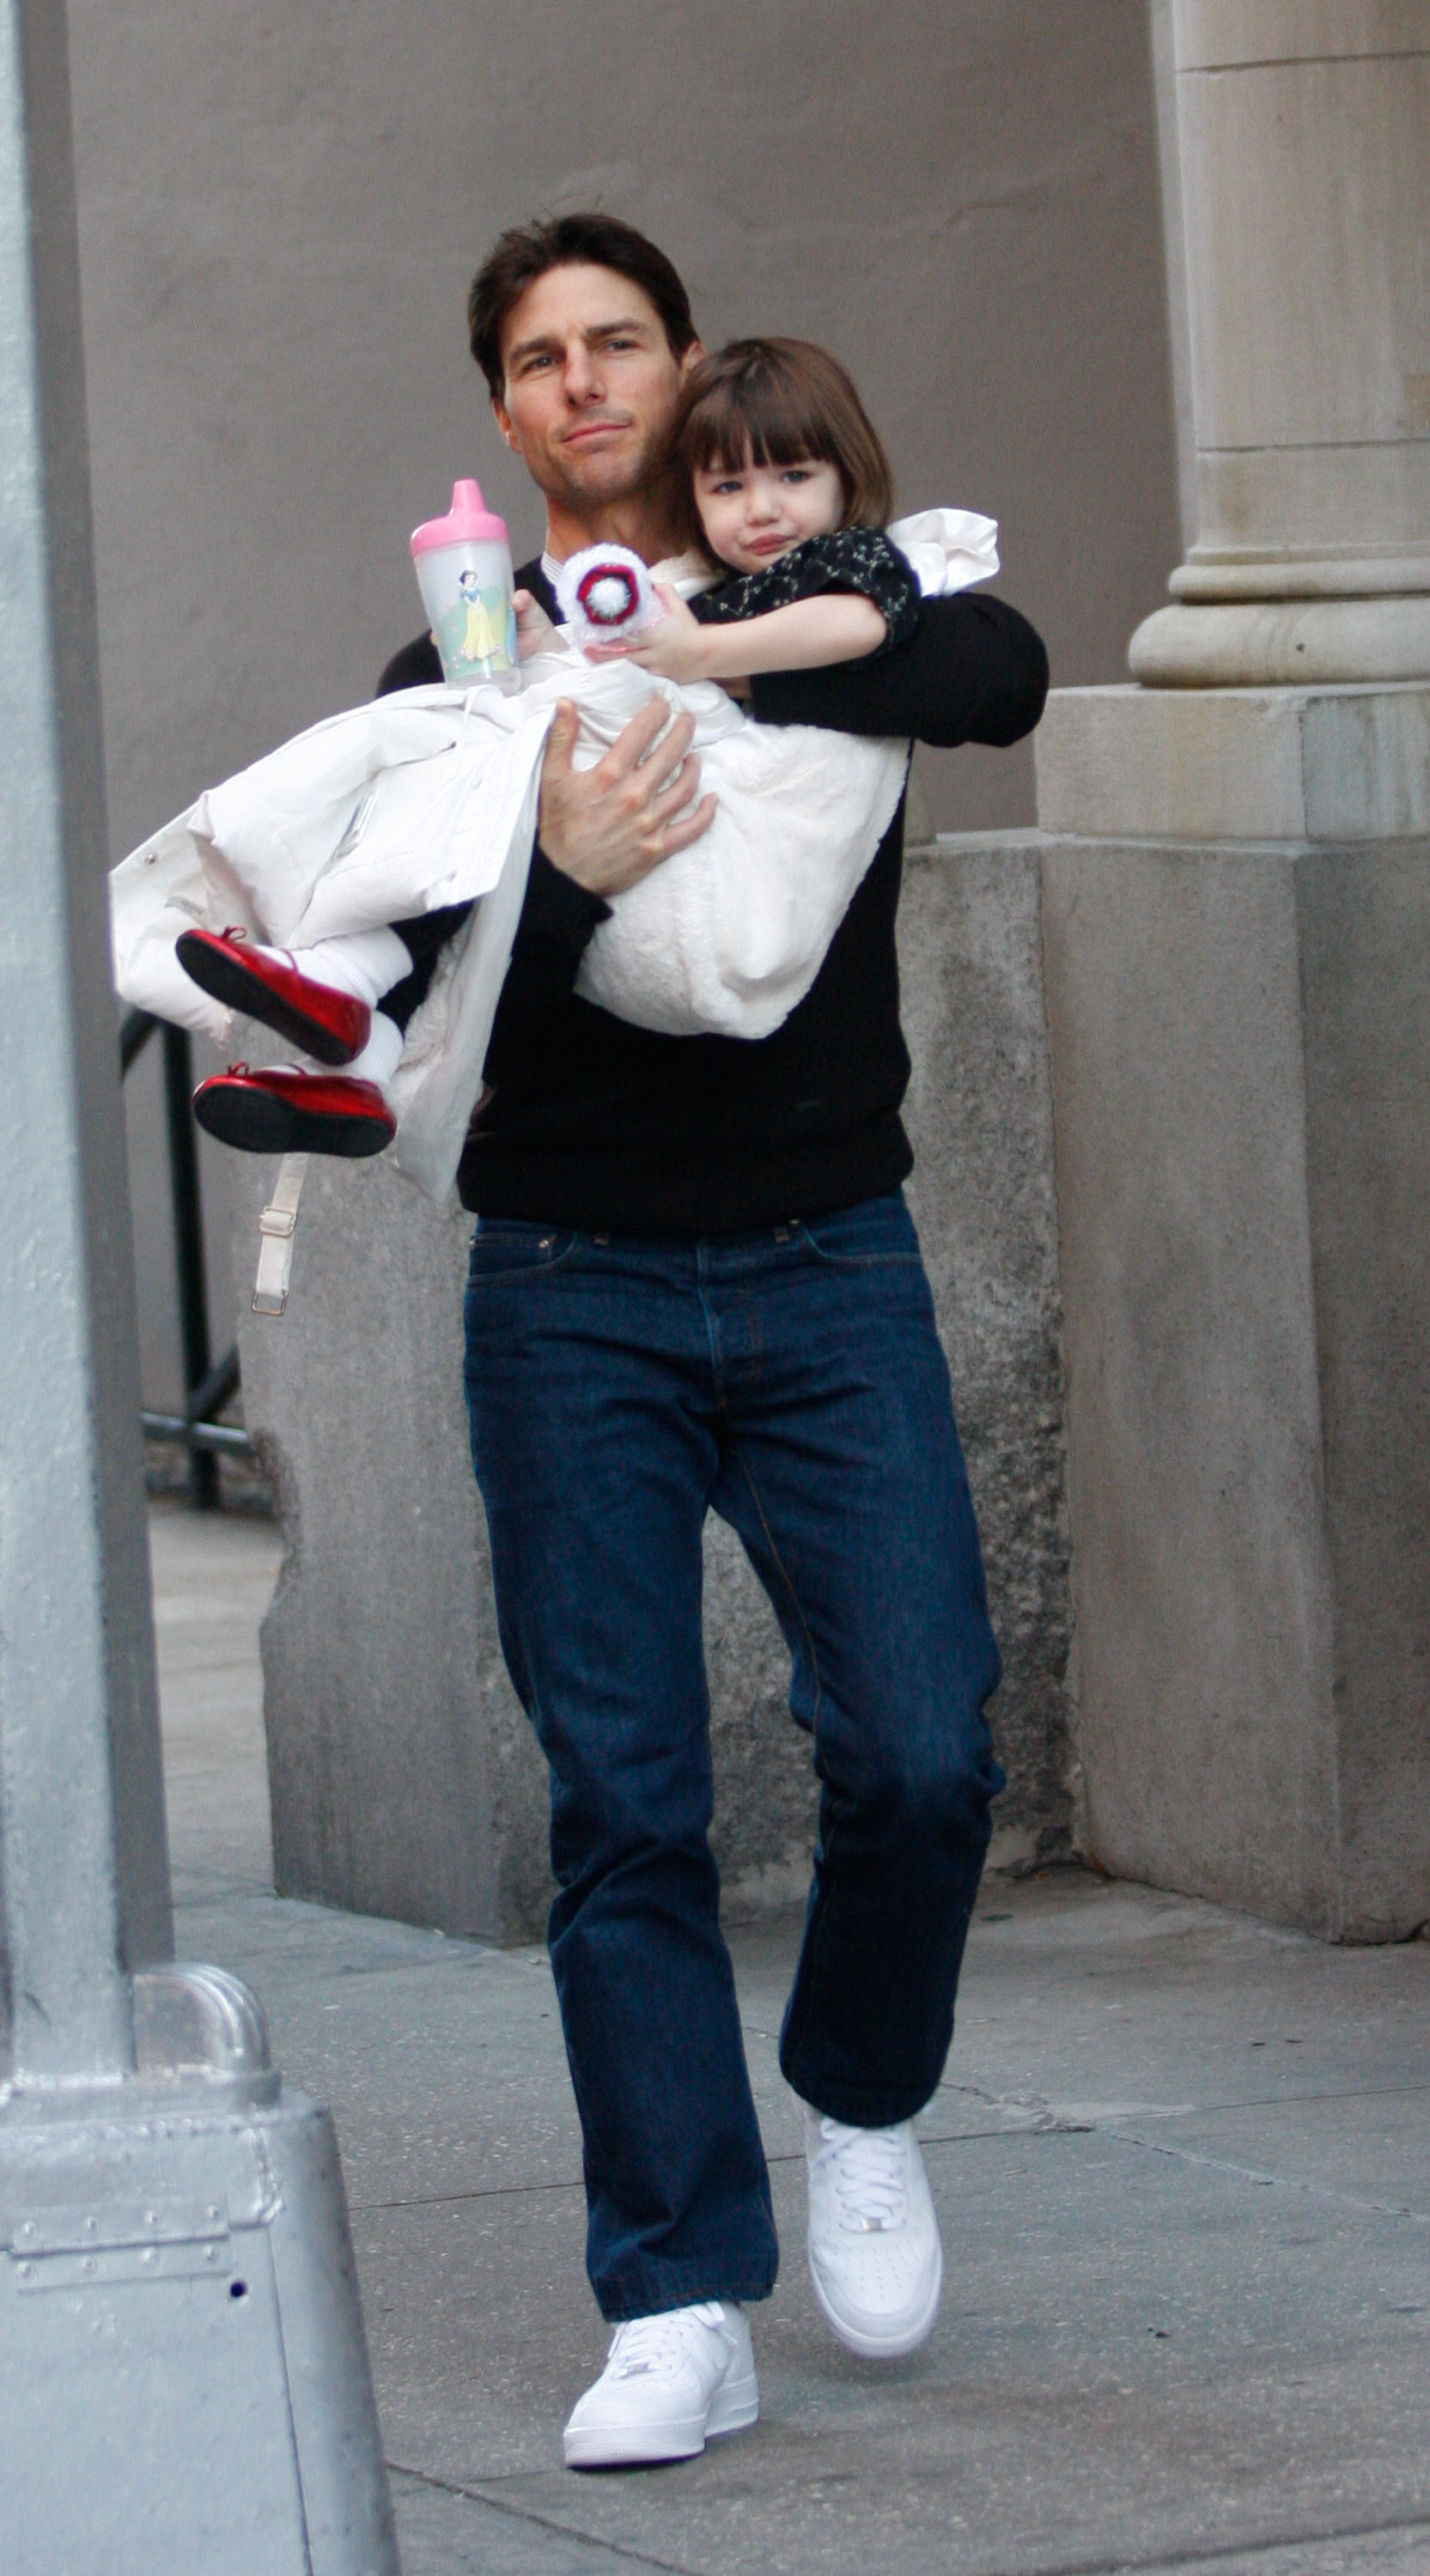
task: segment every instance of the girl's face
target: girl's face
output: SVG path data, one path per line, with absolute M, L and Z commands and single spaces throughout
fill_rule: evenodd
M 706 540 L 716 558 L 738 572 L 763 570 L 806 539 L 835 532 L 844 517 L 845 503 L 842 479 L 834 464 L 810 459 L 791 464 L 755 464 L 748 456 L 742 466 L 709 467 L 694 474 L 695 501 Z

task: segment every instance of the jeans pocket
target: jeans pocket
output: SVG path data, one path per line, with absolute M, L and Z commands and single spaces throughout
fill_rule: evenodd
M 799 1240 L 820 1263 L 832 1269 L 867 1269 L 877 1267 L 920 1267 L 921 1253 L 913 1221 L 900 1191 L 800 1223 Z
M 479 1220 L 473 1234 L 469 1264 L 468 1285 L 472 1288 L 525 1281 L 548 1275 L 568 1259 L 578 1240 L 575 1230 L 555 1228 L 522 1219 Z

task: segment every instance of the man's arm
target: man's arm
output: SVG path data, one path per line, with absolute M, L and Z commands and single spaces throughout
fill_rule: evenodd
M 752 712 L 763 722 L 809 725 L 864 735 L 902 737 L 949 748 L 970 740 L 1005 748 L 1034 729 L 1042 713 L 1048 686 L 1048 660 L 1041 638 L 1018 612 L 997 599 L 965 593 L 925 600 L 917 632 L 909 641 L 877 657 L 825 669 L 757 675 L 751 681 Z

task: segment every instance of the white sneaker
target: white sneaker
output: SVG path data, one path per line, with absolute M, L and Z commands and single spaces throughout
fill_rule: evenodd
M 797 2097 L 809 2169 L 808 2256 L 817 2303 L 834 2333 L 847 2348 L 867 2359 L 892 2359 L 911 2353 L 926 2339 L 934 2322 L 942 2286 L 942 2249 L 924 2165 L 911 2123 L 875 2130 L 850 2127 L 819 2113 Z
M 574 2468 L 633 2465 L 685 2458 L 701 2453 L 707 2439 L 746 2428 L 758 2419 L 758 2388 L 748 2325 L 739 2307 L 715 2299 L 630 2321 L 615 2327 L 604 2372 L 579 2400 L 563 2432 L 565 2462 Z

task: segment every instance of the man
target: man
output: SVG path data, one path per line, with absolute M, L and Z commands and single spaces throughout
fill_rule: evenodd
M 793 1657 L 792 1714 L 810 1733 L 823 1796 L 809 1917 L 780 2047 L 809 2153 L 809 2260 L 820 2309 L 845 2345 L 874 2359 L 910 2352 L 931 2330 L 942 2277 L 938 2230 L 911 2122 L 939 2082 L 998 1774 L 982 1712 L 998 1676 L 973 1518 L 929 1292 L 900 1188 L 912 1160 L 897 1113 L 907 1080 L 894 943 L 903 813 L 893 823 L 803 1004 L 765 1041 L 666 1037 L 622 1024 L 572 993 L 582 951 L 614 895 L 694 840 L 708 824 L 683 718 L 657 743 L 664 708 L 647 709 L 590 772 L 573 771 L 574 710 L 552 727 L 531 880 L 459 1187 L 478 1218 L 467 1299 L 467 1382 L 474 1462 L 488 1517 L 503 1652 L 551 1766 L 555 1898 L 549 1943 L 584 2140 L 590 2277 L 614 2335 L 606 2369 L 566 2425 L 566 2459 L 586 2467 L 685 2456 L 756 2418 L 756 2377 L 742 2304 L 771 2290 L 778 2253 L 706 1834 L 712 1797 L 700 1617 L 701 1526 L 712 1507 L 736 1528 L 778 1614 Z M 665 450 L 685 376 L 701 354 L 683 286 L 656 247 L 612 217 L 583 213 L 507 232 L 476 277 L 469 320 L 500 432 L 544 493 L 547 547 L 517 578 L 554 614 L 551 572 L 582 545 L 616 538 L 654 562 L 675 548 Z M 868 662 L 752 682 L 755 717 L 944 743 L 1017 740 L 1042 712 L 1047 660 L 1026 622 L 994 599 L 928 601 L 915 639 Z M 425 638 L 388 665 L 388 689 L 439 676 Z

